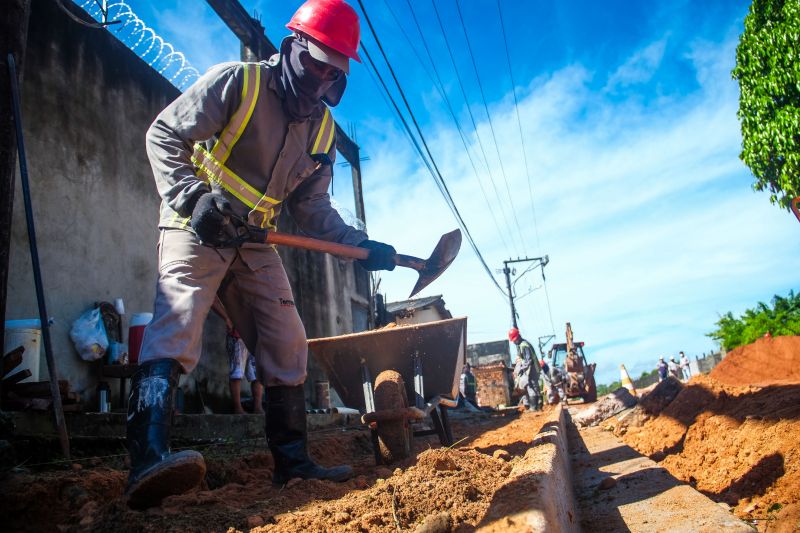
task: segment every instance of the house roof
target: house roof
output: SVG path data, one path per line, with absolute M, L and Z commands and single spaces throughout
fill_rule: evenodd
M 392 302 L 386 304 L 386 309 L 387 313 L 394 314 L 404 311 L 411 311 L 433 306 L 436 307 L 444 318 L 452 318 L 451 314 L 446 308 L 442 295 L 435 295 L 435 296 Z

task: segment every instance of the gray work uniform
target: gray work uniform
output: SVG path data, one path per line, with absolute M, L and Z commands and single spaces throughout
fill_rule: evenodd
M 516 363 L 514 372 L 517 378 L 517 388 L 524 390 L 526 394 L 522 398 L 523 404 L 532 408 L 541 405 L 542 399 L 539 384 L 539 362 L 531 345 L 523 339 L 519 345 L 520 357 Z
M 319 239 L 356 245 L 368 238 L 366 234 L 345 224 L 330 202 L 327 191 L 332 177 L 331 165 L 334 159 L 333 120 L 328 111 L 303 121 L 293 121 L 285 111 L 276 86 L 279 70 L 271 68 L 275 61 L 254 64 L 232 63 L 215 66 L 159 114 L 147 133 L 147 150 L 162 203 L 160 212 L 159 271 L 153 321 L 146 328 L 140 358 L 141 362 L 164 358 L 177 359 L 187 373 L 195 367 L 200 356 L 203 324 L 217 292 L 229 316 L 256 360 L 259 380 L 266 386 L 301 384 L 305 380 L 307 355 L 305 331 L 295 307 L 289 282 L 278 254 L 272 245 L 248 243 L 238 248 L 217 249 L 202 245 L 191 230 L 187 203 L 197 192 L 213 190 L 229 198 L 235 212 L 252 223 L 272 229 L 284 204 L 303 233 Z M 266 199 L 254 207 L 198 169 L 204 166 L 192 158 L 199 153 L 196 143 L 204 143 L 207 148 L 225 135 L 245 107 L 248 114 L 244 129 L 230 134 L 235 143 L 223 159 L 226 171 L 245 182 Z M 328 165 L 311 159 L 312 149 L 318 149 L 320 137 L 328 137 Z M 247 91 L 259 87 L 251 107 L 247 102 Z

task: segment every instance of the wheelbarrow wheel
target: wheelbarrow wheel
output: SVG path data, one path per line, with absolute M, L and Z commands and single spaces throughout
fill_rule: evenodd
M 409 424 L 405 418 L 399 420 L 382 421 L 377 423 L 377 431 L 379 451 L 383 462 L 389 464 L 405 459 L 411 454 L 411 432 Z M 388 370 L 381 373 L 376 377 L 374 399 L 376 411 L 409 407 L 404 381 L 398 371 Z

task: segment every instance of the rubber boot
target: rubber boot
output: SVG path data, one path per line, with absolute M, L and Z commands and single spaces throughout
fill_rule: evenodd
M 266 388 L 267 407 L 266 414 L 266 436 L 274 461 L 273 484 L 283 485 L 293 478 L 345 481 L 353 476 L 353 470 L 348 464 L 327 468 L 318 465 L 309 456 L 307 450 L 307 433 L 304 389 L 302 385 L 296 386 L 275 386 Z
M 181 366 L 176 360 L 162 359 L 142 363 L 138 372 L 134 375 L 128 401 L 127 442 L 131 465 L 126 492 L 129 507 L 140 509 L 157 505 L 167 496 L 185 493 L 201 483 L 205 475 L 206 467 L 202 454 L 189 450 L 171 453 L 169 447 L 169 439 L 173 421 L 174 403 L 174 394 L 181 371 Z

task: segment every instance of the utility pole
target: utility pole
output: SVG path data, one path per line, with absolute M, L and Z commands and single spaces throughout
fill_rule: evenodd
M 504 265 L 503 272 L 505 276 L 508 295 L 511 311 L 512 323 L 514 328 L 518 328 L 517 319 L 517 314 L 514 302 L 514 297 L 511 280 L 512 270 L 509 266 L 511 264 L 527 262 L 536 262 L 539 264 L 534 266 L 541 266 L 542 270 L 549 262 L 549 256 L 546 255 L 542 257 L 509 259 L 503 262 Z

